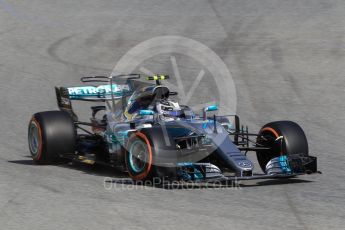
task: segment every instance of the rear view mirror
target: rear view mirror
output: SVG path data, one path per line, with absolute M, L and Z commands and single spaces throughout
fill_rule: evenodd
M 217 111 L 218 110 L 218 106 L 216 105 L 210 105 L 212 106 L 205 107 L 204 110 L 207 111 Z
M 205 107 L 203 110 L 203 119 L 206 120 L 207 118 L 207 112 L 213 111 L 217 111 L 218 110 L 218 106 L 216 105 L 212 105 Z

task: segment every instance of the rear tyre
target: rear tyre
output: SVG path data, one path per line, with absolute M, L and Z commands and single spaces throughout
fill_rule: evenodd
M 291 121 L 278 121 L 269 123 L 262 127 L 260 131 L 258 136 L 257 143 L 266 147 L 270 147 L 272 150 L 261 150 L 257 151 L 257 158 L 261 168 L 264 172 L 268 162 L 273 158 L 282 155 L 286 155 L 299 154 L 303 156 L 308 156 L 309 152 L 307 139 L 304 132 L 301 127 L 297 124 Z M 278 140 L 276 139 L 281 136 L 283 136 L 283 140 Z
M 32 118 L 29 123 L 28 132 L 28 139 L 30 152 L 33 159 L 36 163 L 41 164 L 53 164 L 63 162 L 63 159 L 59 156 L 68 153 L 74 153 L 75 149 L 76 137 L 76 132 L 74 123 L 72 119 L 68 113 L 61 111 L 49 111 L 47 112 L 42 112 L 34 114 Z

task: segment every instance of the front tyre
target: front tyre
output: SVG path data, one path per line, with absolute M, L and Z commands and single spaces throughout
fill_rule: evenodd
M 288 155 L 298 154 L 304 156 L 309 156 L 308 144 L 307 139 L 304 132 L 300 126 L 294 122 L 290 121 L 279 121 L 273 122 L 267 124 L 260 130 L 257 142 L 260 146 L 268 147 L 272 149 L 268 150 L 257 150 L 257 158 L 259 163 L 262 170 L 265 171 L 266 165 L 270 160 L 276 157 L 283 155 Z M 282 140 L 278 140 L 281 135 L 283 138 Z
M 153 175 L 154 168 L 152 164 L 153 160 L 153 149 L 147 137 L 144 133 L 140 132 L 136 132 L 129 138 L 126 151 L 125 160 L 126 167 L 129 174 L 132 179 L 136 181 L 143 181 L 152 179 Z
M 76 137 L 76 132 L 74 123 L 70 115 L 65 112 L 59 111 L 49 111 L 47 112 L 42 112 L 34 114 L 32 118 L 29 123 L 28 132 L 28 138 L 29 148 L 32 158 L 36 163 L 41 164 L 52 164 L 61 162 L 62 160 L 59 155 L 70 153 L 74 153 L 75 149 Z

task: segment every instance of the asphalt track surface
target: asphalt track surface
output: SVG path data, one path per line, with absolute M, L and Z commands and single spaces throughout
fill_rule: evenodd
M 0 229 L 272 229 L 342 229 L 345 225 L 344 139 L 345 121 L 344 89 L 345 81 L 345 2 L 341 0 L 251 1 L 90 1 L 49 1 L 45 0 L 23 1 L 0 0 L 0 120 L 1 124 L 0 141 Z M 147 187 L 132 189 L 125 185 L 117 184 L 109 191 L 104 188 L 104 177 L 119 178 L 126 176 L 107 168 L 80 165 L 38 166 L 31 162 L 27 145 L 27 123 L 33 112 L 56 109 L 53 85 L 78 85 L 80 76 L 109 74 L 118 60 L 130 49 L 141 42 L 154 37 L 164 35 L 174 35 L 186 37 L 201 42 L 219 55 L 231 72 L 236 85 L 238 101 L 237 112 L 252 131 L 256 131 L 264 124 L 270 121 L 287 119 L 296 121 L 303 127 L 309 139 L 310 152 L 317 156 L 322 175 L 303 176 L 298 180 L 290 180 L 285 182 L 265 181 L 242 183 L 240 189 L 177 189 L 169 190 Z M 196 76 L 198 69 L 176 57 L 182 77 L 190 73 Z M 196 101 L 208 93 L 207 84 L 212 85 L 212 78 L 204 78 L 206 85 L 197 90 L 192 98 Z M 153 71 L 172 72 L 162 61 L 148 62 Z M 82 109 L 83 116 L 88 117 L 87 109 Z

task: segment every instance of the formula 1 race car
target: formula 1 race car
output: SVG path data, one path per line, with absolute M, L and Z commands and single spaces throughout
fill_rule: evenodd
M 106 164 L 127 172 L 134 181 L 144 181 L 156 178 L 164 178 L 171 181 L 183 181 L 234 180 L 244 180 L 270 178 L 290 178 L 299 175 L 317 173 L 317 157 L 309 156 L 307 139 L 301 127 L 292 121 L 280 121 L 268 123 L 256 134 L 248 132 L 248 128 L 241 127 L 239 117 L 235 115 L 216 115 L 217 105 L 205 106 L 199 114 L 186 105 L 180 105 L 177 101 L 172 99 L 178 93 L 171 91 L 160 82 L 170 76 L 158 75 L 146 77 L 148 81 L 143 81 L 138 73 L 108 77 L 100 76 L 81 78 L 82 82 L 89 83 L 89 86 L 73 87 L 56 87 L 57 100 L 60 111 L 41 112 L 34 114 L 29 124 L 28 135 L 29 147 L 33 160 L 39 164 L 54 164 L 71 160 L 91 164 Z M 90 122 L 81 122 L 70 104 L 73 100 L 97 102 L 104 102 L 104 104 L 91 107 L 92 114 Z M 253 174 L 254 164 L 246 155 L 249 151 L 256 152 L 259 165 L 264 173 L 258 174 Z

